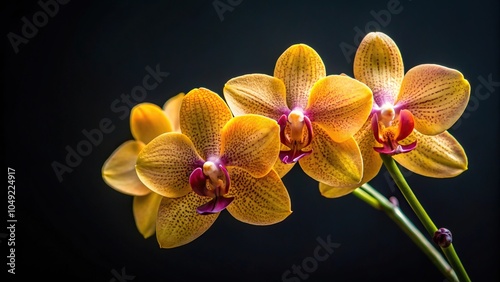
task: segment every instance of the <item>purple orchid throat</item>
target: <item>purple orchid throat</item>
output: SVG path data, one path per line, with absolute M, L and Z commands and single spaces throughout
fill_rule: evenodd
M 302 158 L 312 153 L 312 150 L 308 151 L 301 150 L 310 145 L 313 135 L 312 126 L 309 118 L 301 112 L 296 111 L 292 111 L 288 116 L 284 114 L 279 118 L 278 123 L 280 127 L 280 137 L 281 143 L 291 149 L 289 150 L 280 150 L 279 157 L 283 163 L 288 164 L 294 163 L 298 161 Z
M 213 198 L 210 201 L 196 208 L 197 213 L 202 215 L 218 213 L 226 208 L 234 199 L 234 197 L 226 197 L 225 195 L 228 193 L 230 185 L 230 177 L 225 167 L 221 164 L 217 164 L 208 160 L 203 166 L 195 169 L 191 174 L 189 180 L 190 185 L 195 193 L 201 196 Z
M 378 112 L 373 114 L 371 122 L 375 139 L 382 144 L 382 147 L 373 147 L 376 152 L 388 155 L 393 155 L 410 152 L 416 148 L 417 144 L 416 140 L 409 144 L 405 145 L 399 144 L 400 141 L 408 137 L 414 130 L 414 119 L 412 114 L 407 110 L 401 110 L 399 113 L 399 119 L 396 130 L 390 128 L 395 126 L 390 125 L 392 122 L 383 121 L 389 126 L 381 130 L 380 132 Z M 383 113 L 382 114 L 385 118 L 388 116 Z M 396 116 L 394 112 L 393 117 Z

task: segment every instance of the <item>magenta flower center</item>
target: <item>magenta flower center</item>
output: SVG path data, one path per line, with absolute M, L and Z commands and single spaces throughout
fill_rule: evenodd
M 383 154 L 393 155 L 408 152 L 416 148 L 417 141 L 415 141 L 410 144 L 405 145 L 398 143 L 402 140 L 409 136 L 413 132 L 414 126 L 414 120 L 413 116 L 409 111 L 404 109 L 398 111 L 396 107 L 389 103 L 385 103 L 379 108 L 373 112 L 372 119 L 372 128 L 376 141 L 382 144 L 382 147 L 374 147 L 374 150 Z
M 297 162 L 301 158 L 308 155 L 313 151 L 304 151 L 303 149 L 311 143 L 313 136 L 312 126 L 308 117 L 304 115 L 302 110 L 295 109 L 287 115 L 282 115 L 278 121 L 280 128 L 280 135 L 281 143 L 288 147 L 288 150 L 281 150 L 279 156 L 282 162 L 286 164 Z
M 230 204 L 234 198 L 232 197 L 227 197 L 230 186 L 230 177 L 225 167 L 221 163 L 210 161 L 206 161 L 203 166 L 195 169 L 191 174 L 189 180 L 193 191 L 198 195 L 212 198 L 209 202 L 197 208 L 197 212 L 200 214 L 211 214 L 220 212 Z

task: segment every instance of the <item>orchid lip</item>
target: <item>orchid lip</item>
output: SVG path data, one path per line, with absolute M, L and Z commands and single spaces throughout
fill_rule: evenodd
M 377 142 L 382 144 L 382 147 L 374 147 L 374 150 L 382 154 L 393 155 L 410 152 L 411 150 L 415 149 L 417 145 L 417 141 L 412 142 L 411 144 L 403 145 L 397 143 L 409 136 L 414 131 L 414 122 L 413 115 L 407 110 L 401 110 L 398 117 L 399 121 L 397 125 L 392 126 L 392 120 L 388 124 L 387 119 L 382 121 L 382 131 L 380 128 L 378 114 L 373 114 L 371 122 L 374 137 Z M 391 107 L 389 111 L 394 110 Z M 393 114 L 390 111 L 389 114 Z M 387 118 L 387 114 L 385 118 Z
M 227 169 L 221 164 L 217 164 L 211 161 L 206 161 L 202 167 L 198 167 L 190 174 L 189 182 L 194 192 L 199 195 L 212 198 L 209 202 L 197 208 L 197 212 L 202 215 L 216 213 L 220 212 L 230 204 L 234 198 L 224 196 L 228 193 L 230 185 L 230 178 Z
M 290 148 L 290 150 L 281 150 L 279 156 L 281 161 L 286 164 L 295 163 L 300 159 L 311 154 L 312 151 L 303 151 L 302 149 L 310 145 L 313 135 L 312 125 L 310 120 L 301 110 L 297 109 L 288 113 L 288 116 L 284 114 L 277 120 L 280 127 L 280 139 L 282 144 Z

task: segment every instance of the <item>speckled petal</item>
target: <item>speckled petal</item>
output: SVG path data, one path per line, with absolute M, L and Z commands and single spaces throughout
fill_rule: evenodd
M 363 39 L 358 48 L 355 56 L 353 69 L 354 77 L 367 85 L 373 92 L 375 102 L 380 106 L 385 102 L 393 104 L 398 94 L 404 75 L 404 68 L 401 54 L 396 44 L 390 37 L 383 33 L 379 32 L 370 32 Z
M 210 198 L 199 196 L 192 191 L 183 197 L 173 199 L 167 198 L 163 198 L 160 204 L 158 212 L 156 227 L 157 240 L 161 248 L 173 248 L 188 244 L 199 237 L 210 228 L 217 218 L 219 213 L 205 215 L 201 215 L 197 213 L 196 209 L 210 200 Z
M 286 102 L 286 91 L 285 86 L 280 79 L 264 74 L 248 74 L 231 79 L 225 84 L 223 92 L 228 105 L 235 116 L 246 114 L 259 114 L 277 120 L 281 115 L 289 112 Z
M 421 175 L 437 178 L 448 178 L 456 176 L 467 170 L 468 164 L 468 160 L 465 152 L 462 147 L 452 135 L 446 131 L 440 134 L 432 136 L 424 135 L 415 130 L 412 134 L 400 143 L 409 144 L 417 140 L 418 142 L 417 147 L 413 150 L 407 153 L 392 156 L 397 162 L 409 170 Z
M 179 121 L 180 114 L 180 110 L 183 98 L 184 98 L 185 94 L 182 92 L 167 100 L 163 107 L 163 109 L 170 122 L 172 126 L 172 131 L 176 132 L 180 132 L 180 119 Z
M 102 169 L 102 176 L 104 181 L 112 188 L 122 193 L 129 195 L 138 196 L 145 195 L 151 192 L 140 180 L 137 175 L 135 168 L 135 164 L 139 153 L 145 145 L 139 141 L 130 140 L 124 143 L 117 148 L 104 163 Z
M 204 88 L 196 88 L 187 93 L 183 100 L 181 107 L 180 118 L 181 132 L 187 136 L 192 141 L 200 155 L 205 160 L 211 157 L 218 156 L 220 151 L 221 137 L 221 131 L 224 126 L 232 117 L 232 113 L 222 98 L 212 91 Z
M 360 150 L 356 142 L 353 137 L 341 143 L 334 142 L 323 129 L 313 124 L 313 129 L 315 133 L 312 143 L 312 154 L 299 160 L 299 163 L 303 171 L 312 178 L 327 185 L 341 188 L 354 187 L 358 187 L 361 179 L 363 170 Z
M 203 161 L 196 151 L 193 144 L 185 135 L 178 133 L 166 133 L 157 137 L 144 147 L 137 159 L 136 168 L 137 173 L 142 182 L 153 191 L 165 197 L 180 197 L 185 195 L 192 190 L 189 183 L 189 178 L 192 171 L 198 166 L 202 165 Z
M 227 168 L 234 166 L 243 169 L 255 177 L 261 177 L 267 174 L 272 168 L 278 156 L 281 145 L 279 134 L 280 129 L 276 121 L 266 117 L 258 115 L 249 114 L 235 117 L 228 122 L 222 131 L 222 145 L 220 157 Z
M 288 108 L 292 110 L 297 107 L 304 109 L 306 107 L 310 90 L 316 81 L 326 76 L 326 70 L 323 61 L 316 51 L 309 46 L 304 44 L 296 44 L 291 46 L 278 58 L 274 72 L 274 76 L 282 80 L 285 85 L 287 94 L 286 95 Z
M 404 79 L 401 87 L 401 91 L 396 102 L 397 106 L 408 110 L 413 114 L 415 122 L 415 128 L 421 133 L 428 135 L 433 135 L 438 134 L 450 128 L 458 119 L 462 114 L 466 107 L 470 97 L 470 84 L 459 71 L 438 65 L 428 64 L 417 66 L 408 71 Z
M 255 178 L 241 169 L 235 168 L 231 168 L 229 172 L 233 181 L 233 185 L 229 192 L 234 198 L 233 202 L 226 208 L 230 213 L 234 217 L 240 221 L 250 224 L 257 225 L 271 225 L 282 221 L 292 213 L 291 208 L 291 203 L 289 195 L 285 187 L 280 178 L 273 169 L 265 176 L 261 178 Z
M 336 142 L 342 142 L 352 137 L 361 127 L 367 119 L 372 109 L 373 100 L 371 90 L 364 84 L 354 79 L 347 76 L 337 75 L 331 75 L 318 81 L 312 88 L 307 107 L 305 111 L 312 122 L 320 126 L 329 133 L 332 139 Z
M 130 118 L 130 122 L 131 132 L 135 140 L 141 141 L 145 144 L 149 143 L 152 139 L 159 135 L 163 133 L 172 131 L 172 128 L 170 122 L 162 109 L 158 106 L 154 104 L 148 103 L 142 103 L 133 107 L 131 111 Z
M 363 176 L 361 182 L 359 186 L 372 180 L 379 172 L 381 168 L 382 164 L 382 160 L 379 154 L 372 148 L 381 146 L 382 145 L 375 140 L 373 132 L 371 128 L 371 119 L 369 118 L 360 131 L 357 132 L 354 137 L 360 149 L 362 155 L 363 161 Z
M 147 195 L 143 196 L 138 196 L 134 197 L 133 202 L 133 213 L 136 225 L 140 233 L 146 238 L 152 236 L 155 232 L 158 209 L 162 196 L 156 193 L 152 192 Z
M 368 119 L 363 126 L 354 136 L 354 138 L 357 142 L 362 155 L 363 163 L 363 176 L 361 182 L 356 186 L 359 186 L 370 181 L 378 175 L 382 165 L 382 161 L 379 154 L 372 148 L 381 146 L 381 144 L 377 143 L 374 138 L 374 134 L 372 130 L 371 122 L 371 118 Z M 351 193 L 356 187 L 340 188 L 327 185 L 321 182 L 319 185 L 320 192 L 324 197 L 331 198 L 337 198 Z

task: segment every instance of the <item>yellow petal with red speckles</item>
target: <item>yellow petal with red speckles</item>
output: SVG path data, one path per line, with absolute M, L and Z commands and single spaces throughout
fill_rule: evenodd
M 163 109 L 170 122 L 172 126 L 172 131 L 176 132 L 180 132 L 180 119 L 179 121 L 180 114 L 180 110 L 183 98 L 184 98 L 185 94 L 182 92 L 167 100 L 164 105 Z
M 205 88 L 196 88 L 187 93 L 183 99 L 181 107 L 180 120 L 181 132 L 187 136 L 193 143 L 199 154 L 205 160 L 212 156 L 218 156 L 220 151 L 221 137 L 221 131 L 224 126 L 232 117 L 232 113 L 222 98 L 214 92 Z
M 454 137 L 447 131 L 437 135 L 431 136 L 424 135 L 415 130 L 412 134 L 401 142 L 403 144 L 410 144 L 417 139 L 417 147 L 413 150 L 407 153 L 394 155 L 393 158 L 400 164 L 409 170 L 418 174 L 430 177 L 439 178 L 448 178 L 456 176 L 467 170 L 468 164 L 468 159 L 462 147 Z
M 136 165 L 136 170 L 139 177 L 145 185 L 155 192 L 165 197 L 180 197 L 185 195 L 192 190 L 189 184 L 190 175 L 196 166 L 203 164 L 202 158 L 198 155 L 192 142 L 183 134 L 170 132 L 160 135 L 143 148 L 138 157 Z
M 145 145 L 139 141 L 130 140 L 124 143 L 117 148 L 104 163 L 102 169 L 102 176 L 104 181 L 112 188 L 122 193 L 129 195 L 138 196 L 145 195 L 151 192 L 140 180 L 137 175 L 135 168 L 135 164 L 139 153 Z
M 362 156 L 363 162 L 363 176 L 359 186 L 372 180 L 379 172 L 381 168 L 382 164 L 382 160 L 380 157 L 379 153 L 374 150 L 374 147 L 382 146 L 374 139 L 374 134 L 371 128 L 371 118 L 368 118 L 367 122 L 363 125 L 362 129 L 355 134 L 354 138 L 358 144 Z
M 373 148 L 380 145 L 375 141 L 371 127 L 371 118 L 368 118 L 367 122 L 363 126 L 354 136 L 354 138 L 358 144 L 363 160 L 363 174 L 361 182 L 355 187 L 342 188 L 330 186 L 323 183 L 319 184 L 320 193 L 325 197 L 330 198 L 337 198 L 348 194 L 361 185 L 368 182 L 378 175 L 382 165 L 382 161 L 378 152 L 376 152 Z
M 334 142 L 327 133 L 320 127 L 313 124 L 313 128 L 315 135 L 311 144 L 312 152 L 311 154 L 300 159 L 299 163 L 303 171 L 312 178 L 327 185 L 341 188 L 354 187 L 358 187 L 362 177 L 363 165 L 360 150 L 356 142 L 353 137 L 341 143 Z
M 135 140 L 141 141 L 145 144 L 149 143 L 152 139 L 159 135 L 163 133 L 172 131 L 172 128 L 170 122 L 162 109 L 158 106 L 154 104 L 148 103 L 142 103 L 133 107 L 131 111 L 130 122 L 131 132 Z
M 134 197 L 133 202 L 133 213 L 135 221 L 136 226 L 145 239 L 151 236 L 155 233 L 158 209 L 160 202 L 163 197 L 156 193 L 152 192 L 144 196 L 138 196 Z
M 361 127 L 365 122 L 372 109 L 373 100 L 371 90 L 364 84 L 354 79 L 347 76 L 335 75 L 331 75 L 318 81 L 314 86 L 311 91 L 307 107 L 305 111 L 313 123 L 320 126 L 329 133 L 332 139 L 336 142 L 342 142 L 352 137 Z
M 286 102 L 286 91 L 284 83 L 280 79 L 264 74 L 249 74 L 230 79 L 225 85 L 223 92 L 228 105 L 235 116 L 246 114 L 259 114 L 277 120 L 285 113 L 289 111 Z
M 243 170 L 236 168 L 230 168 L 229 171 L 232 182 L 232 187 L 228 193 L 235 198 L 233 202 L 226 208 L 237 220 L 254 225 L 268 225 L 277 223 L 282 221 L 292 213 L 291 208 L 291 203 L 289 195 L 285 187 L 277 173 L 272 169 L 268 174 L 261 178 L 255 178 Z
M 354 60 L 353 72 L 355 78 L 364 83 L 372 90 L 375 102 L 381 107 L 384 102 L 393 103 L 397 97 L 404 74 L 404 68 L 401 54 L 396 44 L 390 37 L 383 33 L 379 32 L 370 32 L 364 37 L 357 50 Z
M 204 215 L 197 214 L 196 208 L 208 202 L 210 198 L 203 197 L 191 192 L 182 197 L 173 199 L 169 198 L 163 198 L 159 206 L 156 227 L 156 237 L 161 248 L 173 248 L 188 244 L 199 237 L 210 228 L 217 218 L 219 213 Z
M 258 115 L 249 114 L 232 118 L 222 130 L 222 145 L 220 157 L 228 168 L 234 166 L 243 169 L 255 177 L 261 177 L 269 173 L 273 166 L 279 153 L 280 147 L 279 126 L 276 121 L 266 117 Z
M 424 134 L 429 135 L 433 135 L 438 134 L 450 128 L 458 119 L 462 114 L 466 107 L 470 97 L 470 84 L 459 71 L 438 65 L 430 64 L 423 64 L 415 67 L 408 71 L 403 80 L 400 93 L 396 102 L 397 106 L 408 110 L 413 114 L 415 122 L 415 129 Z
M 291 46 L 278 58 L 274 72 L 274 76 L 280 79 L 284 82 L 286 89 L 287 106 L 292 110 L 297 107 L 304 109 L 306 107 L 309 95 L 309 92 L 315 82 L 326 76 L 326 70 L 323 62 L 321 58 L 315 50 L 309 46 L 304 44 L 296 44 Z

